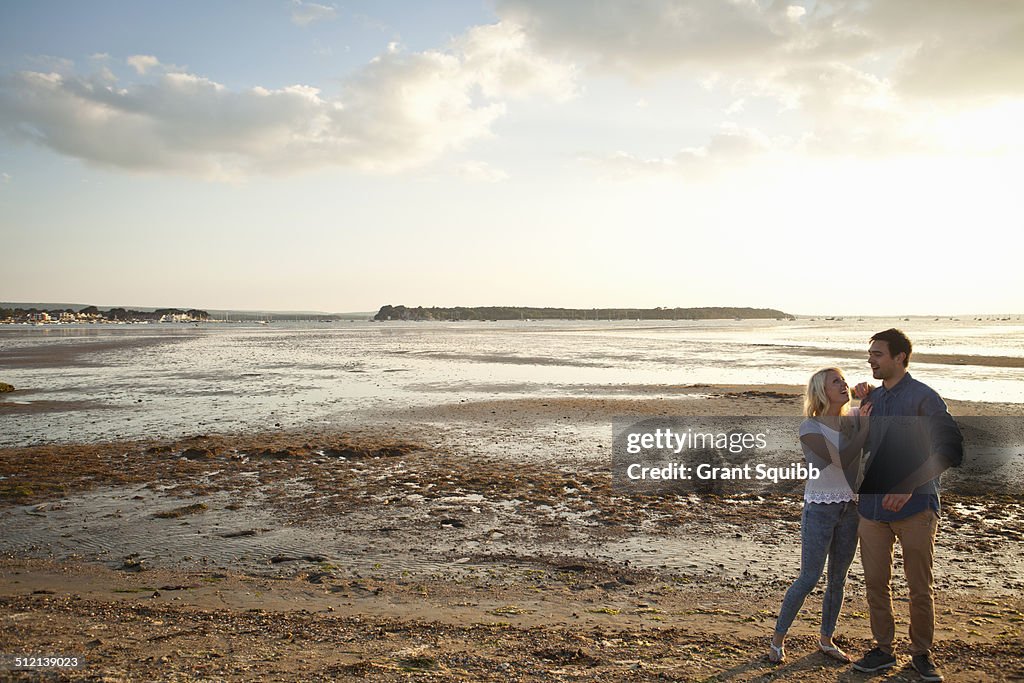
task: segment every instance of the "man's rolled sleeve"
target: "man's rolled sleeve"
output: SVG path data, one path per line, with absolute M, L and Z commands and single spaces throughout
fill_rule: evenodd
M 936 393 L 930 392 L 925 398 L 920 407 L 919 414 L 927 418 L 931 449 L 932 453 L 942 458 L 947 467 L 959 467 L 963 460 L 963 437 L 959 427 L 949 412 L 945 403 Z

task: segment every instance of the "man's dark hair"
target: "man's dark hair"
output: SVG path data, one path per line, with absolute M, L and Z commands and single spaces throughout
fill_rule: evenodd
M 912 350 L 912 345 L 910 339 L 901 330 L 894 328 L 890 328 L 872 336 L 870 342 L 881 341 L 886 342 L 891 356 L 894 357 L 901 352 L 906 354 L 903 363 L 904 367 L 908 366 Z

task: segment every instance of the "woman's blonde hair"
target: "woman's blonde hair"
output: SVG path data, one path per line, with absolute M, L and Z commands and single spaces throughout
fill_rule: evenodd
M 826 380 L 829 372 L 836 372 L 845 382 L 845 377 L 840 369 L 833 367 L 821 369 L 814 373 L 809 379 L 804 400 L 804 417 L 816 417 L 824 414 L 829 405 L 826 389 Z M 849 401 L 840 408 L 840 415 L 845 415 L 849 408 Z

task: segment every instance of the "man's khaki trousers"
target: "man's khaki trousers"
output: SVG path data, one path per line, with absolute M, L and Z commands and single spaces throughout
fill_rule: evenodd
M 933 559 L 938 517 L 933 510 L 927 509 L 906 519 L 889 522 L 872 521 L 861 516 L 858 530 L 872 633 L 878 647 L 891 654 L 895 630 L 891 592 L 894 543 L 898 539 L 902 549 L 904 568 L 910 595 L 910 625 L 911 655 L 928 654 L 932 646 L 934 633 Z

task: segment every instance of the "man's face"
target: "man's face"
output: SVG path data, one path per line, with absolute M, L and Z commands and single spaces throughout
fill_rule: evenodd
M 871 367 L 874 378 L 884 380 L 896 375 L 902 367 L 902 353 L 898 359 L 893 357 L 890 353 L 888 343 L 882 340 L 876 340 L 871 343 L 868 353 L 868 362 Z

